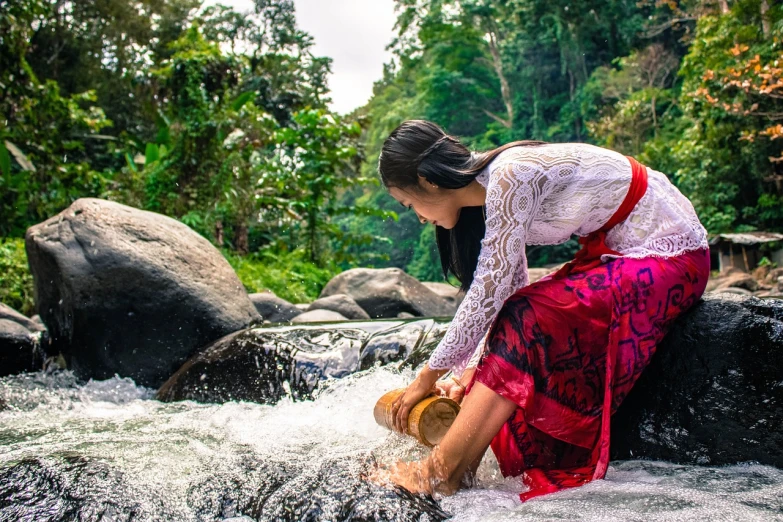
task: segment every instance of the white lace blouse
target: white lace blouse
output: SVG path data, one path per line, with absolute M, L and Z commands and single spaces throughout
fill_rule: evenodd
M 587 144 L 569 143 L 510 148 L 499 155 L 475 178 L 486 190 L 486 229 L 473 282 L 441 342 L 430 357 L 428 365 L 433 369 L 450 369 L 460 376 L 465 368 L 475 366 L 483 349 L 483 338 L 507 298 L 528 283 L 525 244 L 546 245 L 564 243 L 574 234 L 584 236 L 602 227 L 620 206 L 630 186 L 631 167 L 627 158 L 619 153 Z M 628 257 L 640 258 L 650 256 L 669 257 L 700 248 L 707 248 L 707 234 L 689 201 L 669 181 L 665 175 L 648 167 L 648 189 L 628 218 L 607 233 L 606 246 Z

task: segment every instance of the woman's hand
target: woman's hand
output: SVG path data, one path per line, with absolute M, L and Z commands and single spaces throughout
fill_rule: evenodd
M 424 460 L 409 462 L 398 461 L 389 468 L 376 467 L 367 478 L 372 482 L 381 486 L 387 486 L 391 484 L 405 488 L 409 492 L 415 495 L 432 495 L 436 492 L 445 495 L 453 495 L 460 487 L 459 482 L 451 483 L 441 478 L 438 472 L 445 473 L 445 469 L 439 470 L 434 464 L 432 454 Z
M 466 388 L 472 380 L 475 373 L 475 368 L 467 368 L 463 374 L 461 380 L 453 376 L 450 379 L 442 381 L 437 381 L 435 385 L 436 393 L 441 396 L 446 397 L 453 400 L 459 404 L 461 404 L 465 394 Z
M 446 370 L 430 370 L 426 364 L 422 370 L 416 378 L 392 404 L 392 412 L 394 419 L 393 428 L 400 433 L 406 433 L 408 424 L 408 417 L 413 407 L 426 397 L 436 391 L 434 385 L 438 377 L 446 372 Z
M 435 385 L 436 392 L 439 396 L 448 398 L 460 404 L 461 403 L 465 393 L 465 387 L 460 382 L 453 378 L 447 380 L 437 381 Z
M 392 404 L 392 411 L 394 418 L 394 430 L 402 433 L 406 433 L 408 424 L 408 419 L 410 412 L 415 405 L 435 391 L 434 386 L 429 384 L 417 377 Z
M 415 461 L 413 462 L 398 462 L 391 467 L 389 474 L 389 481 L 396 485 L 404 488 L 411 493 L 415 495 L 433 495 L 432 484 L 426 468 L 422 462 Z

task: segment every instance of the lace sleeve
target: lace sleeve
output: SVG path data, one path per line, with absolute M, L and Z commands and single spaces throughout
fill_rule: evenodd
M 454 317 L 444 337 L 429 359 L 428 366 L 433 369 L 452 369 L 456 375 L 461 375 L 472 355 L 476 352 L 479 342 L 486 333 L 508 297 L 528 283 L 525 253 L 525 240 L 532 216 L 540 204 L 547 183 L 542 166 L 534 162 L 516 161 L 495 168 L 491 173 L 486 196 L 486 229 L 473 281 Z

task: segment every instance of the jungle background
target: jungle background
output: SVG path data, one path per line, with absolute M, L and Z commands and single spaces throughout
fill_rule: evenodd
M 0 0 L 0 302 L 32 314 L 32 284 L 24 252 L 25 229 L 58 213 L 79 197 L 100 197 L 165 214 L 186 223 L 220 248 L 250 292 L 267 289 L 292 302 L 312 301 L 332 276 L 352 266 L 399 267 L 421 280 L 442 281 L 433 228 L 420 225 L 412 212 L 403 212 L 378 184 L 377 161 L 382 140 L 405 118 L 432 119 L 476 149 L 488 149 L 515 139 L 592 142 L 628 154 L 664 173 L 689 197 L 710 233 L 758 230 L 783 231 L 783 54 L 783 6 L 772 0 L 397 0 L 396 38 L 389 44 L 393 54 L 366 105 L 344 116 L 328 109 L 330 58 L 312 55 L 313 37 L 298 29 L 292 0 L 255 0 L 254 12 L 242 13 L 221 5 L 205 7 L 197 0 L 92 0 Z M 560 246 L 528 248 L 531 267 L 564 261 L 577 249 L 573 241 Z

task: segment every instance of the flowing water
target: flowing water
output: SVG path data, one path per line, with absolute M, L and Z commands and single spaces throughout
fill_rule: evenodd
M 488 521 L 531 520 L 675 521 L 680 520 L 783 520 L 783 470 L 751 464 L 714 468 L 641 461 L 613 462 L 606 479 L 580 488 L 520 503 L 517 496 L 524 487 L 518 479 L 503 479 L 490 453 L 482 462 L 476 487 L 436 501 L 420 499 L 366 482 L 362 477 L 374 461 L 384 463 L 420 457 L 426 453 L 411 440 L 391 433 L 376 425 L 371 412 L 376 399 L 389 389 L 404 386 L 414 374 L 378 368 L 322 383 L 312 401 L 295 402 L 285 399 L 273 406 L 236 402 L 213 406 L 190 402 L 162 403 L 152 399 L 153 392 L 122 378 L 79 384 L 70 373 L 30 374 L 0 379 L 0 397 L 8 406 L 0 415 L 0 520 L 243 520 L 484 520 Z

